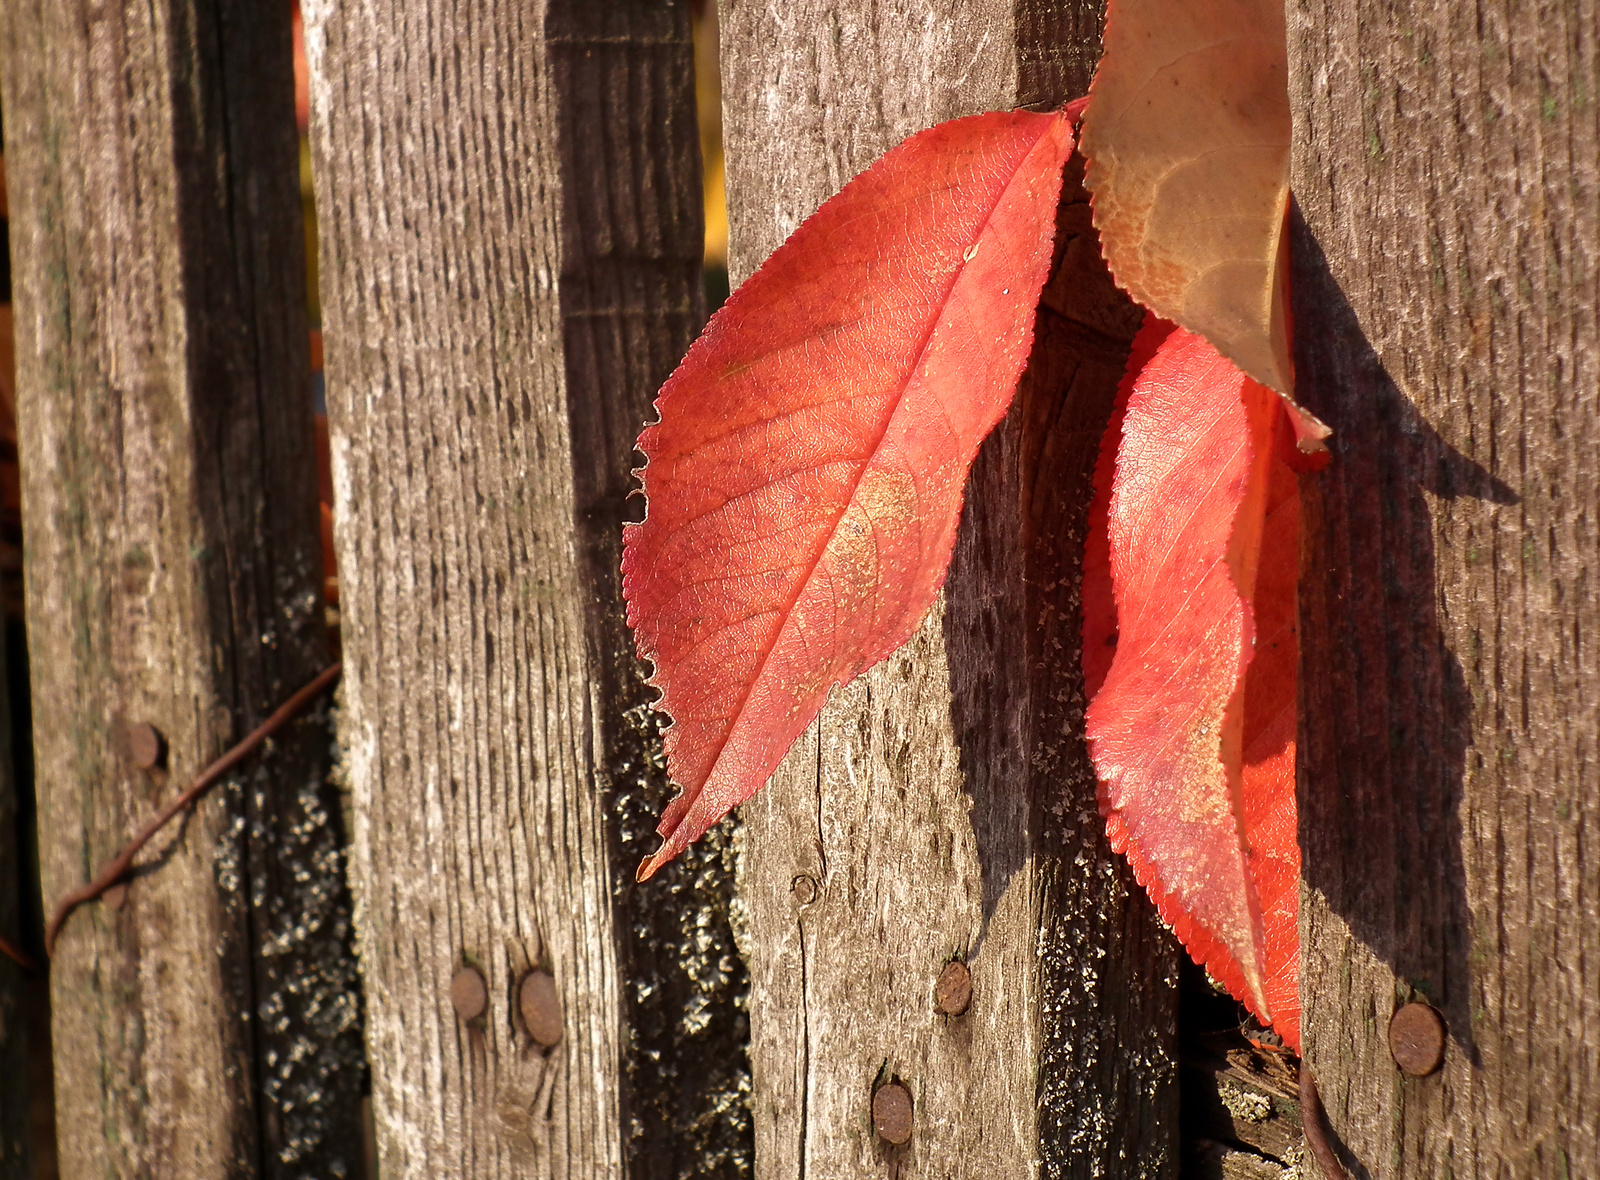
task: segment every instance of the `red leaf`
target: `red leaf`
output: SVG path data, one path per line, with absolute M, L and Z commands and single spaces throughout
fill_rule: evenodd
M 1293 1051 L 1299 1053 L 1298 912 L 1300 873 L 1295 786 L 1298 651 L 1297 596 L 1299 553 L 1299 495 L 1295 468 L 1307 458 L 1295 446 L 1296 429 L 1286 405 L 1274 418 L 1273 448 L 1260 556 L 1252 601 L 1255 646 L 1244 679 L 1242 753 L 1243 824 L 1251 874 L 1259 894 L 1265 941 L 1265 989 L 1272 1024 Z
M 1297 953 L 1298 849 L 1295 837 L 1294 766 L 1298 485 L 1287 464 L 1294 430 L 1276 394 L 1246 378 L 1202 339 L 1152 316 L 1138 338 L 1097 469 L 1084 573 L 1084 673 L 1089 693 L 1088 732 L 1110 837 L 1195 959 L 1298 1046 Z
M 945 578 L 968 469 L 982 439 L 1004 414 L 1029 351 L 1036 301 L 1050 264 L 1061 169 L 1073 146 L 1070 111 L 1045 116 L 1018 111 L 952 121 L 912 137 L 877 162 L 812 216 L 720 310 L 656 399 L 661 421 L 640 435 L 648 518 L 625 529 L 624 589 L 640 655 L 654 662 L 659 705 L 675 719 L 665 738 L 669 770 L 681 789 L 657 827 L 666 843 L 639 868 L 645 879 L 765 783 L 830 692 L 889 654 L 913 632 Z
M 1175 326 L 1147 312 L 1143 326 L 1133 341 L 1124 377 L 1118 389 L 1111 418 L 1101 444 L 1094 474 L 1095 496 L 1090 507 L 1082 575 L 1083 649 L 1082 667 L 1086 694 L 1092 700 L 1099 691 L 1112 664 L 1119 638 L 1116 607 L 1113 593 L 1108 522 L 1117 458 L 1129 398 L 1136 381 Z

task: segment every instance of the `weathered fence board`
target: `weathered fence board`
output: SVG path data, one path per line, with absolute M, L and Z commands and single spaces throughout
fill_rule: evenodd
M 1125 867 L 1106 845 L 1082 738 L 1076 593 L 1090 470 L 1139 314 L 1109 283 L 1093 243 L 1079 167 L 1070 168 L 1058 242 L 1063 258 L 1046 294 L 1035 351 L 1014 411 L 980 454 L 946 594 L 916 637 L 886 663 L 837 695 L 766 790 L 744 806 L 757 1170 L 768 1177 L 864 1175 L 995 1177 L 1048 1176 L 1167 1176 L 1176 1175 L 1175 951 Z M 905 135 L 949 117 L 1030 103 L 1054 104 L 1085 92 L 1100 40 L 1096 3 L 730 3 L 721 16 L 733 280 L 744 278 L 816 206 Z M 909 1088 L 915 1107 L 910 1144 L 893 1148 L 875 1135 L 870 1110 L 875 1085 L 894 1078 Z M 966 960 L 974 982 L 971 1010 L 953 1018 L 935 1011 L 935 979 L 954 956 Z
M 635 435 L 700 321 L 701 218 L 688 5 L 682 2 L 453 5 L 435 0 L 322 1 L 306 9 L 346 675 L 341 723 L 357 817 L 353 857 L 381 1169 L 385 1176 L 734 1176 L 749 1166 L 741 968 L 726 915 L 733 871 L 724 833 L 641 889 L 633 885 L 634 866 L 655 846 L 654 819 L 667 796 L 654 720 L 623 623 L 617 571 Z M 543 1048 L 519 1003 L 523 980 L 536 971 L 553 977 L 561 1040 Z M 486 980 L 484 1014 L 465 1021 L 451 1005 L 451 980 L 466 967 Z
M 1366 1176 L 1575 1177 L 1600 1175 L 1600 708 L 1597 698 L 1596 487 L 1600 480 L 1600 106 L 1600 12 L 1590 0 L 1559 6 L 1294 2 L 1288 11 L 1295 136 L 1295 318 L 1300 391 L 1336 431 L 1332 469 L 1306 485 L 1301 821 L 1306 897 L 1303 925 L 1307 1051 L 1334 1128 Z M 1415 994 L 1439 1008 L 1449 1027 L 1442 1071 L 1426 1078 L 1402 1076 L 1385 1043 L 1390 1013 Z
M 277 5 L 216 0 L 107 3 L 16 0 L 3 11 L 4 117 L 11 213 L 29 633 L 44 896 L 76 887 L 197 770 L 256 724 L 329 660 L 321 599 L 288 27 Z M 301 720 L 155 845 L 121 898 L 76 913 L 62 934 L 52 972 L 55 1081 L 63 1176 L 353 1175 L 358 1165 L 359 1018 L 325 720 Z M 135 766 L 128 735 L 147 724 L 164 735 L 165 758 L 146 768 Z

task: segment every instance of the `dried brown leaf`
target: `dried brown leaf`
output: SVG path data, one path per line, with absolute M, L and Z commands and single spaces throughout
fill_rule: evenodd
M 1096 222 L 1112 274 L 1133 297 L 1157 314 L 1203 336 L 1249 376 L 1287 396 L 1292 394 L 1284 235 L 1290 135 L 1283 0 L 1110 0 L 1102 57 L 1080 135 Z

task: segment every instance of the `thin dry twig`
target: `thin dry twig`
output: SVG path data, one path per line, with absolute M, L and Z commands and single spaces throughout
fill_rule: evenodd
M 25 972 L 32 973 L 38 970 L 37 964 L 24 952 L 2 936 L 0 936 L 0 952 L 18 964 Z
M 1309 1063 L 1302 1059 L 1299 1069 L 1299 1094 L 1305 1143 L 1315 1158 L 1325 1180 L 1349 1180 L 1349 1176 L 1328 1140 L 1325 1127 L 1326 1116 Z
M 200 772 L 187 788 L 126 844 L 116 857 L 104 865 L 93 881 L 67 894 L 59 900 L 46 928 L 45 941 L 47 955 L 53 959 L 56 938 L 69 915 L 79 906 L 99 897 L 128 874 L 135 856 L 169 821 L 237 765 L 267 739 L 293 719 L 338 679 L 343 664 L 335 662 L 295 693 L 255 730 Z

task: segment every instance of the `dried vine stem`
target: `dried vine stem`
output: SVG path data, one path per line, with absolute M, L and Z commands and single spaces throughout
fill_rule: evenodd
M 200 772 L 190 785 L 126 844 L 116 857 L 107 863 L 93 881 L 67 894 L 59 900 L 46 928 L 45 941 L 47 956 L 53 958 L 55 941 L 66 919 L 78 906 L 99 897 L 128 874 L 135 856 L 152 837 L 175 816 L 237 765 L 267 739 L 293 719 L 338 679 L 343 665 L 336 661 L 295 693 L 255 730 Z
M 1325 1180 L 1349 1180 L 1349 1176 L 1328 1140 L 1325 1129 L 1325 1112 L 1308 1062 L 1302 1060 L 1299 1069 L 1299 1092 L 1305 1143 L 1316 1160 Z

